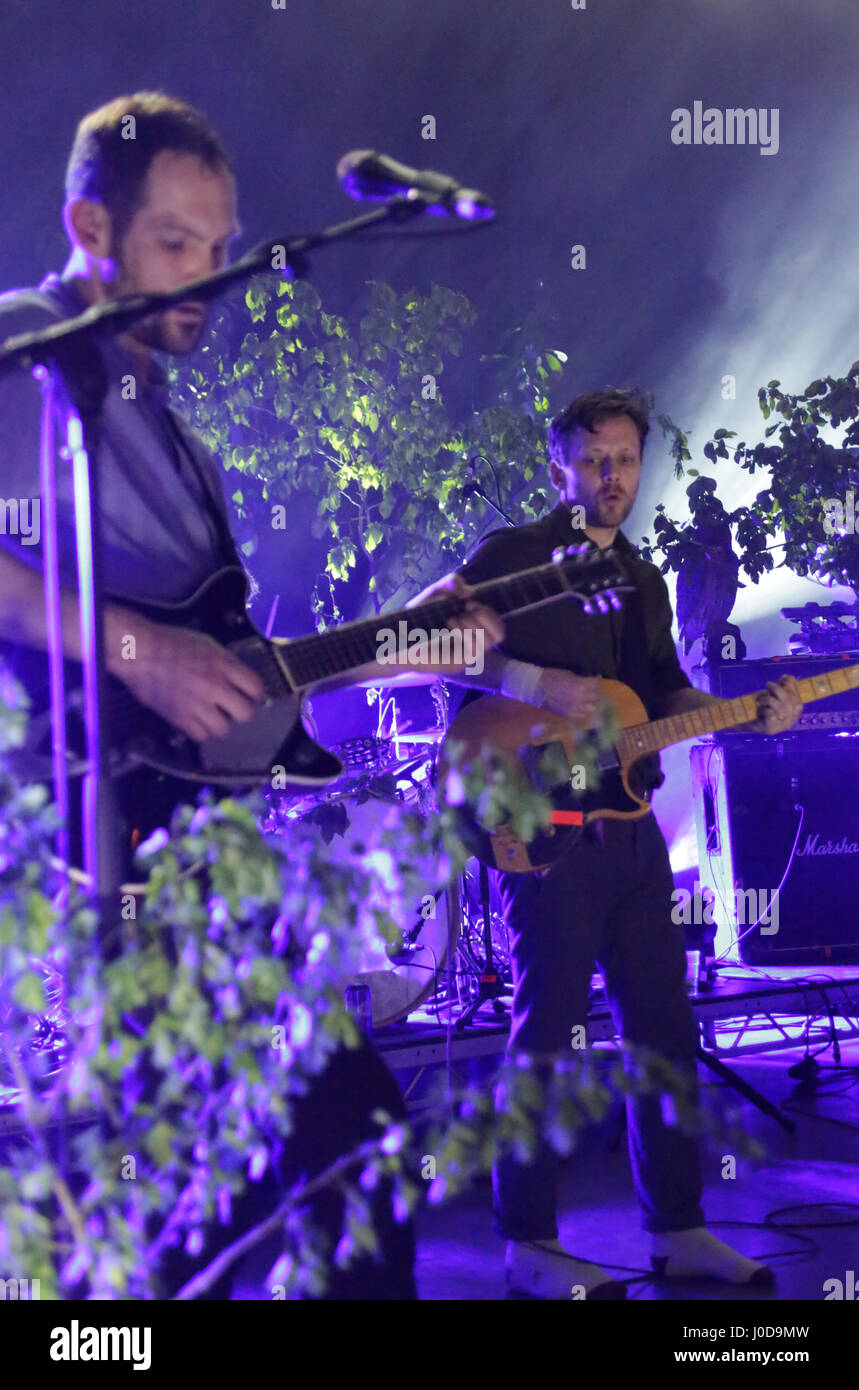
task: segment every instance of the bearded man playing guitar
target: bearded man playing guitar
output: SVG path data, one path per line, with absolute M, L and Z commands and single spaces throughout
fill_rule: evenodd
M 718 701 L 692 687 L 680 665 L 671 634 L 672 612 L 665 584 L 657 568 L 642 561 L 619 528 L 629 515 L 639 492 L 648 409 L 639 393 L 611 389 L 579 397 L 553 421 L 549 431 L 550 477 L 561 498 L 541 521 L 491 533 L 459 574 L 471 585 L 547 562 L 556 549 L 577 541 L 600 551 L 612 546 L 634 585 L 619 610 L 587 618 L 576 603 L 551 603 L 522 617 L 508 617 L 503 644 L 487 654 L 482 675 L 454 678 L 588 725 L 598 710 L 602 678 L 621 680 L 638 694 L 650 719 L 687 712 Z M 540 872 L 500 874 L 513 963 L 514 999 L 509 1051 L 547 1058 L 567 1055 L 575 1030 L 587 1020 L 589 985 L 595 963 L 600 965 L 619 1035 L 630 1043 L 649 1047 L 695 1078 L 697 1029 L 685 986 L 686 964 L 682 926 L 672 921 L 673 883 L 667 848 L 652 811 L 634 821 L 598 819 L 554 865 Z M 628 1102 L 630 1156 L 645 1229 L 651 1234 L 653 1267 L 666 1277 L 709 1277 L 737 1285 L 772 1285 L 773 1271 L 740 1255 L 706 1230 L 701 1205 L 702 1185 L 697 1141 L 664 1124 L 659 1098 L 643 1097 Z M 532 1165 L 504 1158 L 493 1173 L 495 1230 L 507 1240 L 506 1270 L 510 1291 L 550 1299 L 569 1299 L 571 1288 L 581 1286 L 587 1299 L 623 1298 L 626 1289 L 596 1264 L 573 1257 L 557 1240 L 557 1156 L 543 1143 Z M 754 728 L 768 735 L 783 732 L 798 719 L 802 707 L 793 678 L 786 676 L 759 696 Z M 659 785 L 658 758 L 650 758 L 650 786 Z
M 229 528 L 219 465 L 169 401 L 166 376 L 159 354 L 183 355 L 196 350 L 206 326 L 208 304 L 190 300 L 144 319 L 116 337 L 96 336 L 110 384 L 99 423 L 106 664 L 138 702 L 194 742 L 226 736 L 233 726 L 251 721 L 265 694 L 259 674 L 213 637 L 175 620 L 154 622 L 125 602 L 179 606 L 220 568 L 240 565 Z M 217 135 L 199 111 L 160 92 L 116 98 L 80 121 L 67 168 L 64 221 L 72 252 L 62 275 L 51 274 L 37 287 L 0 295 L 0 341 L 83 312 L 89 306 L 143 292 L 174 291 L 224 267 L 239 229 L 233 168 Z M 25 535 L 4 524 L 0 539 L 0 643 L 44 651 L 47 641 L 39 532 Z M 0 380 L 0 497 L 20 500 L 20 511 L 39 506 L 39 395 L 23 372 Z M 58 543 L 65 654 L 80 659 L 71 468 L 57 469 Z M 119 799 L 142 815 L 141 836 L 162 821 L 177 787 L 157 790 L 154 777 L 124 778 Z M 472 603 L 471 616 L 449 622 L 448 627 L 483 627 L 480 640 L 490 646 L 503 631 L 494 615 Z M 391 677 L 392 663 L 369 662 L 349 673 L 349 681 Z M 467 586 L 452 578 L 428 593 L 452 588 L 468 607 Z M 423 672 L 451 672 L 451 661 L 421 663 Z M 134 660 L 127 659 L 129 638 L 134 644 Z
M 147 619 L 133 603 L 180 605 L 217 570 L 238 565 L 216 462 L 168 401 L 166 377 L 156 355 L 193 352 L 205 327 L 207 305 L 188 299 L 116 336 L 96 338 L 110 384 L 100 421 L 97 453 L 100 483 L 107 670 L 149 711 L 194 743 L 226 737 L 253 719 L 266 695 L 261 675 L 210 635 L 179 623 Z M 64 220 L 72 251 L 62 276 L 50 275 L 38 288 L 15 291 L 0 297 L 0 341 L 81 313 L 89 306 L 141 292 L 177 290 L 222 268 L 238 230 L 234 173 L 218 137 L 200 112 L 160 92 L 118 98 L 86 116 L 78 128 L 67 170 Z M 371 1116 L 376 1107 L 406 1116 L 397 1086 L 370 1045 L 336 1056 L 297 1109 L 295 1139 L 281 1176 L 288 1185 L 317 1172 L 376 1132 Z M 40 538 L 34 525 L 24 534 L 8 534 L 6 524 L 0 537 L 0 641 L 22 655 L 47 647 Z M 40 502 L 38 390 L 21 372 L 0 381 L 0 493 L 30 515 Z M 382 1260 L 361 1259 L 347 1271 L 334 1271 L 327 1298 L 414 1298 L 412 1223 L 397 1223 L 381 1209 Z M 147 766 L 118 779 L 122 820 L 134 819 L 140 835 L 165 822 L 178 800 L 192 800 L 193 787 L 155 776 Z M 58 544 L 65 656 L 81 658 L 70 469 L 63 463 L 57 469 Z M 490 647 L 504 632 L 494 614 L 472 602 L 467 586 L 456 578 L 439 587 L 457 597 L 459 613 L 446 623 Z M 391 678 L 391 660 L 382 665 L 370 661 L 350 672 L 350 680 Z M 246 1225 L 236 1205 L 232 1227 L 205 1245 L 207 1259 Z M 194 1270 L 183 1266 L 180 1252 L 165 1277 L 170 1288 L 178 1288 Z M 267 1176 L 251 1195 L 257 1209 L 244 1212 L 247 1224 L 259 1216 Z M 73 793 L 70 809 L 72 858 L 80 838 Z M 334 1243 L 339 1235 L 329 1207 L 319 1218 Z M 456 670 L 447 654 L 440 663 L 423 662 L 423 672 Z M 132 869 L 132 844 L 125 835 L 125 873 Z M 135 659 L 123 660 L 129 637 L 134 637 Z M 208 1296 L 227 1297 L 224 1279 Z M 267 1191 L 270 1208 L 278 1201 L 277 1191 Z

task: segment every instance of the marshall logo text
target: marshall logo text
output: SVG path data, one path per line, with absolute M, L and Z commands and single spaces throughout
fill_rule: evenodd
M 839 842 L 833 843 L 832 839 L 820 843 L 820 834 L 806 836 L 805 846 L 797 851 L 797 857 L 813 855 L 826 855 L 859 854 L 859 842 L 849 841 L 845 837 Z

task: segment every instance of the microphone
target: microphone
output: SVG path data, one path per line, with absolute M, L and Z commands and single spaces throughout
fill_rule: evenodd
M 485 195 L 473 189 L 464 188 L 452 177 L 430 170 L 416 170 L 374 150 L 357 150 L 344 154 L 337 166 L 337 178 L 344 191 L 355 200 L 379 201 L 398 196 L 427 198 L 427 210 L 433 214 L 453 216 L 466 220 L 487 220 L 495 216 L 495 207 Z

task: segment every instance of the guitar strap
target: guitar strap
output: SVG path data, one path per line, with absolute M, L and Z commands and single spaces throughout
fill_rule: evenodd
M 622 610 L 615 616 L 621 621 L 619 676 L 640 698 L 650 718 L 654 718 L 654 694 L 643 599 L 640 589 L 636 586 L 626 595 Z M 636 763 L 636 780 L 643 789 L 654 789 L 662 785 L 665 779 L 661 769 L 658 754 L 649 754 Z
M 654 696 L 649 654 L 647 646 L 645 616 L 642 596 L 639 587 L 634 587 L 624 598 L 624 604 L 617 616 L 621 625 L 618 677 L 633 689 L 642 701 L 650 718 L 654 718 L 653 701 Z

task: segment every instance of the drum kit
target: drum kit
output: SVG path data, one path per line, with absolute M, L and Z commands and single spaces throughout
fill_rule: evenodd
M 494 1013 L 506 1013 L 500 997 L 512 991 L 506 929 L 494 880 L 488 887 L 475 860 L 469 862 L 463 875 L 447 887 L 415 898 L 414 907 L 399 925 L 401 940 L 392 947 L 382 942 L 363 949 L 359 971 L 343 980 L 344 990 L 354 998 L 356 986 L 365 990 L 364 1017 L 375 1029 L 404 1022 L 408 1017 L 465 1027 L 485 1000 L 491 999 Z M 285 836 L 337 810 L 336 818 L 327 816 L 336 831 L 327 841 L 327 852 L 333 862 L 345 864 L 393 830 L 406 812 L 425 820 L 434 808 L 434 775 L 439 749 L 448 725 L 449 690 L 441 679 L 430 687 L 436 718 L 435 727 L 414 730 L 401 724 L 396 698 L 384 689 L 368 689 L 368 704 L 377 705 L 376 732 L 343 740 L 333 750 L 346 768 L 342 777 L 315 794 L 273 802 L 263 829 Z M 438 877 L 428 852 L 414 866 L 425 887 Z M 304 706 L 310 732 L 315 735 L 311 702 Z

